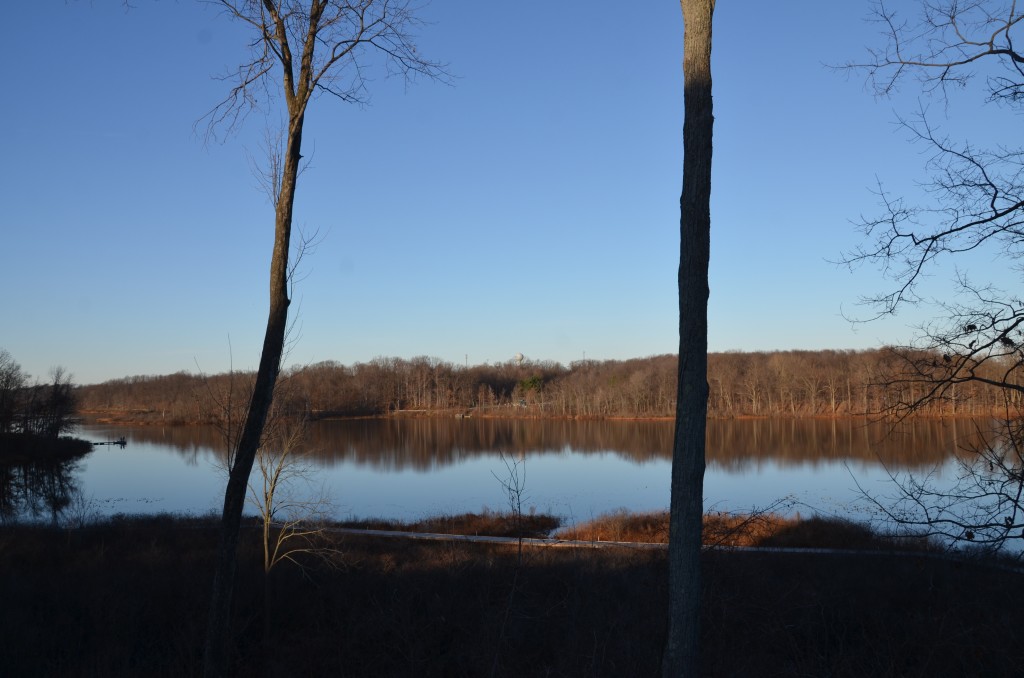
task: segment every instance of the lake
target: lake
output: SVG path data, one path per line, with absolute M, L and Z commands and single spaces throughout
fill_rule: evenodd
M 508 510 L 508 497 L 502 484 L 509 482 L 512 462 L 524 478 L 523 509 L 554 513 L 572 523 L 622 508 L 637 512 L 668 508 L 673 424 L 669 422 L 473 419 L 428 418 L 328 421 L 312 423 L 305 448 L 315 485 L 329 493 L 335 518 L 372 517 L 407 519 L 485 509 Z M 784 512 L 857 516 L 868 509 L 859 500 L 858 486 L 878 492 L 890 487 L 889 472 L 952 476 L 956 451 L 969 443 L 975 430 L 973 422 L 929 420 L 902 425 L 891 435 L 885 426 L 857 420 L 775 420 L 709 421 L 705 502 L 706 510 L 746 511 L 786 500 Z M 226 474 L 222 469 L 226 446 L 214 427 L 135 427 L 84 425 L 76 435 L 98 443 L 125 437 L 126 446 L 102 445 L 67 470 L 73 510 L 98 514 L 169 512 L 196 515 L 220 510 Z M 27 513 L 47 518 L 45 498 Z

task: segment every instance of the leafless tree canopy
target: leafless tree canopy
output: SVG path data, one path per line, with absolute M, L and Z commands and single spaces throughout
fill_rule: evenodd
M 904 523 L 918 525 L 956 539 L 974 540 L 985 534 L 985 541 L 996 545 L 1021 536 L 1022 430 L 1016 423 L 1024 419 L 1022 368 L 1024 364 L 1024 303 L 1018 293 L 984 276 L 986 272 L 958 270 L 954 277 L 957 293 L 951 298 L 929 300 L 920 288 L 937 264 L 961 263 L 967 253 L 984 254 L 1003 264 L 996 267 L 1020 273 L 1024 254 L 1024 148 L 1010 140 L 987 147 L 943 134 L 924 104 L 912 117 L 899 119 L 914 140 L 929 150 L 923 205 L 893 195 L 879 184 L 881 213 L 861 219 L 866 242 L 843 259 L 848 264 L 878 264 L 891 287 L 864 300 L 880 315 L 893 314 L 906 305 L 930 301 L 939 309 L 936 319 L 922 327 L 916 343 L 896 352 L 903 359 L 888 381 L 909 386 L 912 397 L 895 402 L 893 409 L 899 416 L 918 411 L 934 402 L 954 400 L 967 385 L 989 388 L 1002 397 L 1004 426 L 960 470 L 961 482 L 954 492 L 935 492 L 925 478 L 902 478 L 902 502 L 892 515 Z M 864 74 L 877 95 L 887 96 L 912 79 L 926 96 L 948 105 L 956 90 L 969 97 L 978 85 L 985 91 L 979 103 L 1001 105 L 1009 115 L 1018 115 L 1024 102 L 1024 53 L 1020 52 L 1022 17 L 1016 2 L 995 0 L 921 0 L 915 16 L 902 15 L 880 0 L 872 16 L 883 28 L 884 46 L 869 51 L 869 60 L 847 66 Z
M 408 0 L 358 0 L 351 2 L 335 0 L 209 0 L 234 18 L 253 28 L 249 59 L 221 78 L 233 84 L 228 95 L 204 116 L 208 137 L 220 130 L 233 132 L 251 110 L 261 110 L 283 93 L 289 111 L 303 109 L 316 93 L 327 93 L 349 103 L 366 103 L 369 99 L 367 83 L 372 66 L 378 62 L 389 74 L 412 80 L 420 76 L 445 81 L 448 77 L 444 64 L 426 59 L 419 54 L 412 32 L 422 25 L 416 14 L 418 7 Z
M 921 291 L 921 283 L 936 264 L 956 263 L 956 256 L 978 250 L 992 253 L 1011 267 L 1019 267 L 1024 250 L 1024 148 L 1006 145 L 982 149 L 968 140 L 958 141 L 940 133 L 924 109 L 900 121 L 916 141 L 930 149 L 924 204 L 916 204 L 879 186 L 881 213 L 861 219 L 865 243 L 844 257 L 845 264 L 878 264 L 892 284 L 888 289 L 864 299 L 880 315 L 896 313 L 902 306 L 929 301 Z M 1014 1 L 922 2 L 918 17 L 904 18 L 881 2 L 876 5 L 874 17 L 884 28 L 885 47 L 870 51 L 870 61 L 848 67 L 863 70 L 877 94 L 888 95 L 905 79 L 915 77 L 926 93 L 945 98 L 951 86 L 964 87 L 975 78 L 985 78 L 987 100 L 1004 104 L 1017 114 L 1024 85 L 1024 58 L 1015 48 L 1021 16 Z M 1019 364 L 1024 306 L 1018 296 L 972 274 L 958 272 L 955 279 L 960 293 L 956 299 L 939 301 L 940 319 L 923 329 L 920 348 L 927 348 L 947 357 L 940 381 L 952 383 L 962 379 L 980 379 L 976 366 L 996 361 L 1010 371 Z M 995 385 L 1017 389 L 1015 381 L 1000 378 Z

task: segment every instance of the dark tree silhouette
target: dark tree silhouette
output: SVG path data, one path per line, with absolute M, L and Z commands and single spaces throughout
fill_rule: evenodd
M 22 397 L 27 377 L 22 370 L 21 366 L 16 362 L 8 351 L 0 348 L 0 434 L 8 433 L 14 430 L 16 417 L 19 409 L 19 402 Z
M 916 342 L 896 350 L 898 368 L 882 381 L 887 391 L 897 397 L 883 404 L 882 411 L 904 417 L 940 401 L 957 411 L 968 388 L 993 390 L 1003 398 L 1003 424 L 962 461 L 958 482 L 951 488 L 937 488 L 928 479 L 900 478 L 900 499 L 888 509 L 897 521 L 954 539 L 981 542 L 996 546 L 1021 537 L 1024 526 L 1022 471 L 1024 368 L 1024 302 L 1014 293 L 1000 288 L 976 269 L 971 274 L 959 269 L 954 277 L 958 295 L 937 302 L 937 319 L 923 326 Z M 877 263 L 891 282 L 890 288 L 865 299 L 879 315 L 894 314 L 905 305 L 928 302 L 920 283 L 939 265 L 961 262 L 967 253 L 985 254 L 1019 268 L 1024 250 L 1024 149 L 1010 140 L 990 149 L 941 134 L 933 116 L 923 108 L 912 117 L 899 120 L 914 139 L 930 151 L 925 204 L 916 204 L 880 189 L 881 214 L 863 220 L 866 244 L 844 257 L 847 264 Z M 916 15 L 902 16 L 883 2 L 876 3 L 873 17 L 884 28 L 885 46 L 869 51 L 869 60 L 847 66 L 865 72 L 877 95 L 890 95 L 912 78 L 926 96 L 945 102 L 952 96 L 971 95 L 980 84 L 985 102 L 999 105 L 1013 115 L 1024 109 L 1024 52 L 1019 51 L 1023 15 L 1016 3 L 993 0 L 931 0 L 918 4 Z
M 681 246 L 678 277 L 679 295 L 679 352 L 677 400 L 671 487 L 669 566 L 669 628 L 663 661 L 663 676 L 670 677 L 699 675 L 699 630 L 701 585 L 700 556 L 702 541 L 703 487 L 706 423 L 708 400 L 707 363 L 707 334 L 708 272 L 710 253 L 710 206 L 713 120 L 711 59 L 714 0 L 681 0 L 684 23 L 684 148 L 680 230 Z
M 270 270 L 269 311 L 261 358 L 244 425 L 232 459 L 223 507 L 221 535 L 207 630 L 204 669 L 207 676 L 222 676 L 228 672 L 229 611 L 235 574 L 238 533 L 250 473 L 259 446 L 280 368 L 288 320 L 291 234 L 294 202 L 302 157 L 302 137 L 307 106 L 316 93 L 327 93 L 349 103 L 366 101 L 366 58 L 383 57 L 391 71 L 407 77 L 421 75 L 433 78 L 445 76 L 441 65 L 424 59 L 417 52 L 410 31 L 418 25 L 409 0 L 219 0 L 226 13 L 253 29 L 252 56 L 231 75 L 237 81 L 227 97 L 207 115 L 212 129 L 219 127 L 233 128 L 256 103 L 256 95 L 282 95 L 288 115 L 282 151 L 273 155 L 266 175 L 275 206 L 275 233 Z

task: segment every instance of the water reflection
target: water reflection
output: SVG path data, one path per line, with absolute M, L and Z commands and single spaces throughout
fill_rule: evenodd
M 766 419 L 754 420 L 708 422 L 708 466 L 719 466 L 729 470 L 740 469 L 754 461 L 771 461 L 783 467 L 787 466 L 857 461 L 883 464 L 894 470 L 914 470 L 939 465 L 978 439 L 978 430 L 990 430 L 992 424 L 987 421 L 944 420 L 932 419 L 901 423 L 894 428 L 889 424 L 859 420 L 799 420 Z
M 613 421 L 456 419 L 371 419 L 316 422 L 311 427 L 308 449 L 312 459 L 324 467 L 353 462 L 381 471 L 430 470 L 501 452 L 514 455 L 569 452 L 582 455 L 613 453 L 633 463 L 671 459 L 673 423 L 666 421 Z M 985 431 L 991 424 L 969 420 L 921 420 L 891 428 L 888 424 L 858 420 L 796 420 L 762 419 L 708 421 L 707 466 L 736 472 L 765 461 L 785 466 L 854 461 L 881 463 L 894 470 L 912 470 L 939 465 L 977 439 L 979 426 Z M 132 442 L 166 446 L 181 454 L 188 464 L 197 464 L 202 454 L 211 451 L 219 456 L 227 453 L 222 436 L 213 426 L 112 429 Z
M 78 460 L 57 461 L 8 464 L 0 465 L 0 522 L 7 523 L 23 520 L 41 521 L 46 520 L 56 525 L 64 513 L 72 504 L 78 493 L 76 474 L 78 470 Z
M 373 419 L 317 422 L 311 426 L 307 452 L 319 469 L 318 476 L 338 502 L 338 518 L 351 515 L 402 518 L 502 507 L 508 502 L 495 475 L 503 473 L 499 452 L 528 459 L 530 505 L 559 515 L 588 517 L 623 507 L 632 510 L 660 510 L 668 506 L 673 422 L 468 419 L 432 419 Z M 708 422 L 708 469 L 705 479 L 705 502 L 710 510 L 746 510 L 769 505 L 783 497 L 794 497 L 804 505 L 841 513 L 858 498 L 858 487 L 878 488 L 890 481 L 890 472 L 942 473 L 955 468 L 954 455 L 976 436 L 976 422 L 924 420 L 900 426 L 892 432 L 884 425 L 855 420 L 718 420 Z M 102 513 L 171 511 L 201 513 L 219 509 L 223 501 L 223 439 L 214 427 L 138 427 L 86 426 L 81 434 L 94 440 L 127 437 L 127 449 L 99 448 L 84 462 L 81 480 L 84 492 Z

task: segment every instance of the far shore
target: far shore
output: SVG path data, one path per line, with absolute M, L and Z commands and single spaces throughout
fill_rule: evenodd
M 520 420 L 654 422 L 673 422 L 675 418 L 646 416 L 639 417 L 619 416 L 578 415 L 564 416 L 539 412 L 521 411 L 468 413 L 464 410 L 402 410 L 384 414 L 360 414 L 314 413 L 310 415 L 311 421 L 347 421 L 397 419 Z M 163 416 L 159 412 L 128 410 L 84 410 L 80 412 L 82 423 L 119 426 L 193 426 L 214 423 L 209 420 L 188 420 Z M 709 416 L 708 421 L 784 421 L 803 420 L 832 421 L 887 420 L 887 416 L 877 413 L 840 413 L 836 414 L 814 414 L 742 415 L 725 417 Z M 989 417 L 976 414 L 945 414 L 919 413 L 908 418 L 920 420 L 975 420 Z

